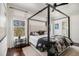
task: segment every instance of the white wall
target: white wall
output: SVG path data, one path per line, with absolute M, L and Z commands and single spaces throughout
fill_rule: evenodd
M 14 9 L 7 8 L 9 9 L 8 10 L 7 17 L 8 17 L 7 24 L 7 30 L 8 42 L 8 48 L 10 48 L 14 47 L 14 41 L 15 43 L 14 36 L 14 31 L 13 20 L 20 20 L 25 21 L 25 36 L 27 39 L 27 13 Z
M 47 31 L 47 26 L 46 28 L 45 22 L 32 21 L 29 21 L 30 27 L 29 25 L 30 31 L 30 32 L 43 30 L 43 31 Z
M 1 39 L 3 35 L 4 37 L 5 31 L 5 27 L 6 17 L 4 11 L 5 13 L 5 8 L 3 4 L 0 4 L 0 34 L 1 32 L 0 37 Z
M 71 28 L 69 29 L 71 29 L 70 33 L 71 31 L 71 39 L 75 42 L 79 43 L 79 15 L 75 15 L 70 17 L 71 21 L 71 26 L 70 24 Z
M 5 3 L 5 7 L 3 3 L 0 3 L 0 41 L 6 34 L 6 14 L 5 16 L 6 10 L 6 5 Z M 6 56 L 7 50 L 7 37 L 3 39 L 4 40 L 0 42 L 0 56 Z

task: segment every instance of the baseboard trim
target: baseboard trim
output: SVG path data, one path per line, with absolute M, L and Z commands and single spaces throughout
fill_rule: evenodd
M 12 47 L 9 49 L 14 48 L 22 48 L 28 46 L 30 46 L 30 44 L 25 44 L 25 46 L 21 47 Z M 9 47 L 8 46 L 8 48 L 9 48 Z
M 74 41 L 73 45 L 78 46 L 79 46 L 79 43 L 75 43 Z

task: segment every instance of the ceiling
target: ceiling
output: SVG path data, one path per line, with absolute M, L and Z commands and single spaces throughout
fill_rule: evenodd
M 46 6 L 45 4 L 41 3 L 9 3 L 8 5 L 16 8 L 24 10 L 31 14 L 33 14 L 37 12 Z
M 33 15 L 34 14 L 46 6 L 46 4 L 44 3 L 9 3 L 9 7 L 10 6 L 21 9 L 26 11 L 30 14 Z M 79 3 L 69 3 L 69 4 L 57 7 L 57 9 L 58 9 L 66 14 L 70 16 L 73 15 L 79 14 L 79 10 L 78 6 L 79 8 Z M 54 12 L 51 12 L 52 17 L 56 18 L 56 19 L 61 17 L 59 16 L 63 16 L 59 14 L 61 13 L 56 12 L 52 13 Z M 46 19 L 47 15 L 46 11 L 44 11 L 44 12 L 39 14 L 38 16 L 41 17 L 45 18 L 43 17 L 45 17 Z M 53 6 L 53 3 L 52 4 Z M 51 10 L 52 10 L 52 9 L 51 8 Z

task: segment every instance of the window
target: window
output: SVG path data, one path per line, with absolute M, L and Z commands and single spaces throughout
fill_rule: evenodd
M 25 21 L 15 20 L 13 21 L 14 25 L 14 36 L 25 36 Z

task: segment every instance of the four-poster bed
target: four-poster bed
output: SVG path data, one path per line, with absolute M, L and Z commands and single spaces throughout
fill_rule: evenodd
M 51 37 L 50 36 L 51 32 L 50 34 L 50 29 L 51 23 L 50 25 L 51 19 L 50 21 L 51 17 L 50 19 L 51 15 L 51 10 L 50 12 L 51 7 L 53 10 L 52 12 L 54 12 L 54 10 L 65 16 L 65 17 L 60 18 L 62 19 L 63 18 L 67 18 L 68 20 L 68 37 L 70 41 L 70 17 L 64 13 L 57 9 L 53 6 L 50 4 L 45 4 L 48 5 L 36 13 L 32 16 L 28 18 L 28 26 L 27 24 L 28 30 L 27 32 L 28 36 L 28 45 L 29 43 L 30 37 L 29 32 L 30 28 L 29 30 L 29 20 L 34 20 L 40 22 L 40 20 L 32 19 L 32 18 L 42 12 L 47 9 L 47 34 L 48 32 L 46 39 L 47 37 L 47 49 L 48 55 L 50 55 L 49 50 L 50 50 L 50 46 L 51 44 L 50 45 Z M 53 45 L 54 43 L 55 42 L 52 43 Z

